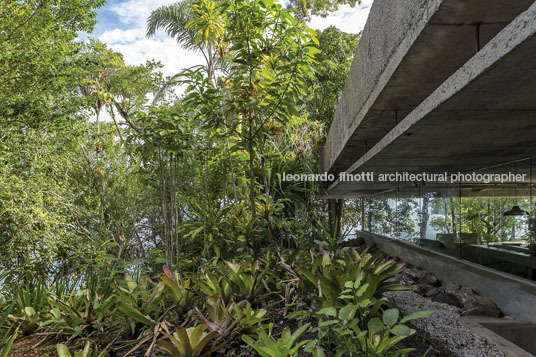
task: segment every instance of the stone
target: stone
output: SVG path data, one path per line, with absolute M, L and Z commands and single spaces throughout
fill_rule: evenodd
M 462 308 L 463 306 L 455 295 L 450 293 L 445 292 L 441 292 L 433 298 L 432 301 L 440 303 L 443 303 L 458 307 L 458 308 Z
M 459 291 L 461 287 L 459 284 L 454 283 L 450 283 L 446 285 L 441 287 L 440 290 L 443 292 L 449 293 L 454 295 L 458 294 Z
M 430 289 L 423 295 L 426 297 L 432 298 L 436 296 L 440 293 L 440 290 L 436 287 L 432 287 L 432 289 Z
M 396 275 L 388 281 L 392 282 L 391 281 L 396 284 L 405 285 L 412 285 L 414 284 L 414 280 L 409 276 L 407 275 L 403 272 L 401 273 Z
M 434 286 L 436 287 L 440 286 L 440 281 L 436 278 L 434 274 L 430 273 L 423 276 L 416 281 L 417 284 L 421 284 Z
M 434 286 L 423 284 L 412 285 L 412 290 L 416 293 L 420 295 L 425 296 L 428 292 L 429 290 L 434 289 Z
M 483 316 L 499 318 L 503 316 L 503 313 L 497 305 L 490 300 L 480 296 L 472 288 L 464 287 L 454 283 L 450 283 L 443 287 L 439 288 L 439 290 L 445 293 L 454 295 L 458 300 L 463 309 L 462 316 Z
M 462 316 L 484 316 L 489 317 L 500 318 L 504 316 L 502 311 L 495 303 L 490 300 L 475 294 L 472 296 L 468 297 L 464 303 L 464 307 L 462 312 Z
M 427 275 L 427 272 L 423 270 L 416 269 L 412 269 L 408 268 L 403 271 L 404 274 L 410 277 L 415 281 L 417 281 Z

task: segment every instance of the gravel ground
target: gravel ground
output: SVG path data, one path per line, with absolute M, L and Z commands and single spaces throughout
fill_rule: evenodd
M 430 310 L 434 312 L 426 319 L 414 321 L 414 325 L 419 329 L 428 333 L 433 337 L 437 338 L 443 341 L 453 355 L 463 357 L 499 357 L 505 355 L 498 350 L 494 344 L 479 336 L 470 330 L 462 326 L 457 320 L 460 316 L 458 308 L 447 304 L 433 302 L 411 291 L 398 291 L 384 294 L 393 300 L 403 312 L 407 314 L 421 310 Z

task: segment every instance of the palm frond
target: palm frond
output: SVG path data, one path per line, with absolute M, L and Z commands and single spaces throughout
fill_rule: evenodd
M 156 31 L 162 30 L 170 36 L 176 39 L 183 49 L 190 50 L 199 50 L 199 46 L 196 44 L 195 37 L 198 29 L 186 26 L 193 20 L 193 14 L 191 8 L 191 4 L 195 1 L 191 0 L 184 0 L 171 5 L 162 6 L 153 11 L 147 20 L 147 37 L 151 37 L 155 35 Z

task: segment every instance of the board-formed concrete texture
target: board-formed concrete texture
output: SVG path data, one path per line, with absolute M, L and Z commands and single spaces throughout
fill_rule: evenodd
M 375 0 L 358 49 L 325 146 L 322 170 L 337 174 L 341 172 L 356 173 L 372 171 L 376 173 L 392 173 L 396 171 L 442 173 L 474 170 L 529 156 L 536 151 L 536 39 L 536 5 L 535 1 L 517 0 L 506 4 L 502 1 L 490 0 Z M 366 195 L 396 188 L 398 183 L 340 182 L 336 181 L 328 184 L 328 197 L 342 197 Z

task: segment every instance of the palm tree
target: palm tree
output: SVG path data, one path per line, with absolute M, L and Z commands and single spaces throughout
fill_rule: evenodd
M 209 78 L 213 79 L 216 64 L 219 57 L 214 48 L 222 45 L 218 39 L 223 33 L 223 19 L 222 15 L 216 7 L 216 3 L 210 0 L 203 0 L 199 1 L 191 0 L 184 0 L 171 5 L 162 6 L 152 12 L 147 21 L 147 37 L 153 37 L 157 30 L 162 29 L 170 36 L 176 39 L 184 50 L 199 51 L 203 54 L 207 64 L 206 69 Z

